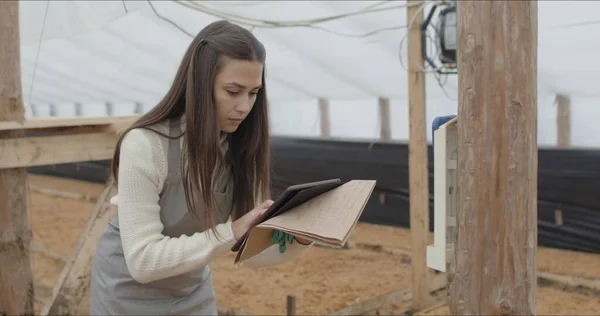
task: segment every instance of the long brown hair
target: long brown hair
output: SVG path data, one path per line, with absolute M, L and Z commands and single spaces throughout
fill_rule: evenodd
M 218 21 L 208 25 L 193 39 L 185 54 L 170 88 L 162 100 L 152 109 L 121 134 L 118 140 L 112 162 L 112 175 L 117 182 L 121 143 L 127 132 L 137 128 L 143 128 L 185 115 L 185 132 L 177 137 L 185 137 L 182 159 L 181 170 L 188 210 L 195 219 L 207 230 L 215 226 L 213 187 L 213 172 L 224 163 L 230 164 L 233 181 L 233 220 L 237 219 L 255 207 L 258 202 L 256 198 L 264 200 L 270 196 L 270 173 L 269 132 L 266 87 L 264 73 L 266 54 L 265 48 L 248 30 L 226 21 Z M 228 135 L 229 149 L 226 156 L 222 155 L 219 144 L 220 132 L 218 128 L 217 113 L 213 92 L 215 77 L 228 58 L 238 60 L 257 61 L 263 64 L 262 88 L 258 92 L 254 106 L 251 111 L 235 132 Z M 204 218 L 200 218 L 195 198 L 201 194 L 205 210 Z M 161 133 L 165 137 L 170 137 Z

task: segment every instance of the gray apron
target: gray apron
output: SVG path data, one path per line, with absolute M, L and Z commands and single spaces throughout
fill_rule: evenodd
M 107 226 L 98 243 L 91 271 L 90 315 L 143 315 L 217 315 L 217 309 L 211 271 L 208 266 L 180 275 L 144 284 L 139 283 L 133 279 L 127 268 L 122 247 L 117 215 Z M 180 169 L 181 148 L 179 139 L 169 139 L 168 152 L 168 173 L 159 202 L 161 207 L 160 218 L 164 226 L 162 234 L 174 238 L 184 235 L 190 236 L 199 231 L 197 223 L 188 212 Z M 214 193 L 216 201 L 216 223 L 223 223 L 228 220 L 232 207 L 232 186 L 230 169 L 226 168 L 216 182 Z M 179 135 L 181 130 L 180 119 L 176 119 L 170 122 L 169 134 L 173 137 Z

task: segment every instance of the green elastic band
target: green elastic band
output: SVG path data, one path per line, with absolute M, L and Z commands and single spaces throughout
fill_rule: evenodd
M 284 253 L 286 251 L 287 243 L 292 244 L 294 240 L 294 236 L 278 230 L 274 230 L 272 234 L 271 240 L 271 244 L 279 244 L 279 249 L 280 253 Z

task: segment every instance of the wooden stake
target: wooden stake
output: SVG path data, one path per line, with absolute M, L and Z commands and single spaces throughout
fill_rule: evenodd
M 21 168 L 0 170 L 0 314 L 15 315 L 32 315 L 34 310 L 34 291 L 32 265 L 30 251 L 32 234 L 29 218 L 27 191 L 27 174 L 25 169 Z M 22 97 L 20 58 L 19 7 L 19 1 L 1 1 L 0 7 L 0 121 L 25 121 L 25 112 Z M 24 131 L 0 131 L 0 139 L 19 137 L 24 135 Z
M 556 96 L 557 114 L 557 148 L 569 148 L 571 145 L 571 118 L 570 99 L 568 96 L 560 95 L 560 94 Z
M 428 157 L 426 133 L 425 76 L 421 69 L 424 65 L 422 56 L 420 27 L 423 21 L 423 14 L 418 5 L 407 6 L 407 21 L 413 21 L 408 38 L 408 81 L 409 103 L 409 188 L 410 221 L 412 258 L 412 277 L 413 309 L 420 310 L 427 307 L 430 297 L 428 289 L 426 254 L 426 248 L 428 243 L 429 221 Z M 407 4 L 413 4 L 420 1 L 408 0 Z
M 494 1 L 465 0 L 457 1 L 458 55 L 459 84 L 458 125 L 459 184 L 458 189 L 458 241 L 455 250 L 456 272 L 450 287 L 450 314 L 457 315 L 475 314 L 482 315 L 536 315 L 536 309 L 537 185 L 537 22 L 537 1 Z
M 288 295 L 287 298 L 287 314 L 288 316 L 292 316 L 296 315 L 296 303 L 295 296 L 291 295 Z
M 383 141 L 391 141 L 391 121 L 390 104 L 389 99 L 385 98 L 379 98 L 379 109 L 380 131 L 380 139 Z

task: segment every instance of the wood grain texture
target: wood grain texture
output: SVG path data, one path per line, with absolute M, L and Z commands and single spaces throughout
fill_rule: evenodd
M 458 127 L 459 142 L 458 239 L 455 255 L 455 275 L 450 288 L 450 314 L 509 315 L 536 315 L 536 296 L 537 190 L 537 1 L 495 1 L 465 0 L 456 2 L 458 15 L 459 80 Z
M 425 74 L 421 69 L 424 65 L 422 55 L 420 26 L 423 21 L 423 12 L 416 3 L 421 1 L 409 0 L 406 2 L 413 5 L 407 8 L 407 21 L 413 21 L 408 37 L 408 74 L 409 108 L 409 190 L 410 224 L 412 251 L 412 276 L 413 310 L 425 309 L 429 304 L 430 298 L 428 287 L 428 269 L 426 261 L 426 249 L 428 244 L 429 224 L 429 198 L 428 175 L 428 161 L 426 119 Z
M 30 248 L 32 234 L 29 218 L 27 191 L 27 175 L 25 169 L 0 170 L 0 314 L 4 313 L 8 315 L 32 315 L 34 306 L 34 290 Z M 1 1 L 0 7 L 0 121 L 23 121 L 25 112 L 22 99 L 20 65 L 19 12 L 19 3 L 15 1 Z M 23 131 L 0 131 L 0 140 L 23 135 Z
M 61 135 L 55 136 L 27 137 L 8 139 L 0 139 L 0 169 L 11 168 L 16 168 L 49 165 L 80 162 L 87 161 L 95 161 L 112 159 L 117 138 L 116 133 L 94 133 L 90 134 Z

